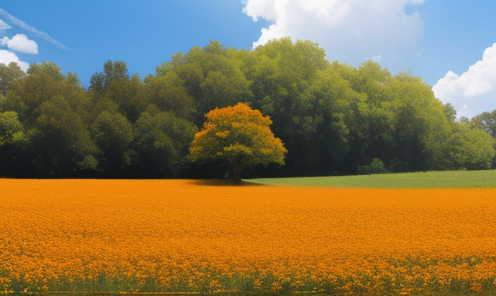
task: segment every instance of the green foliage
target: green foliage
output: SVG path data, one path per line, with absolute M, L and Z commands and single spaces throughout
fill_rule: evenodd
M 371 172 L 374 174 L 380 174 L 388 172 L 384 166 L 384 163 L 378 158 L 374 158 L 371 163 L 370 166 Z
M 40 107 L 43 103 L 48 101 L 57 96 L 63 97 L 74 111 L 83 113 L 83 108 L 88 102 L 85 90 L 81 88 L 75 75 L 71 74 L 66 77 L 61 74 L 58 66 L 52 63 L 46 62 L 40 64 L 31 64 L 28 73 L 30 73 L 27 77 L 20 79 L 13 84 L 7 97 L 1 103 L 4 111 L 13 111 L 17 112 L 19 119 L 28 130 L 35 124 L 35 120 L 40 116 Z
M 470 124 L 471 128 L 475 129 L 479 129 L 485 131 L 495 139 L 496 139 L 496 109 L 491 112 L 484 112 L 476 116 L 471 119 Z
M 18 63 L 11 62 L 8 66 L 2 63 L 0 63 L 0 94 L 4 96 L 6 96 L 9 90 L 14 82 L 21 79 L 25 77 L 26 75 L 17 64 Z
M 384 165 L 383 161 L 378 158 L 373 158 L 371 163 L 369 165 L 365 166 L 359 166 L 359 168 L 358 173 L 362 175 L 367 174 L 383 174 L 388 172 Z
M 12 111 L 7 111 L 9 112 L 0 113 L 0 147 L 4 145 L 15 145 L 23 141 L 24 137 L 23 127 L 21 123 L 19 122 L 17 113 Z
M 103 67 L 103 72 L 97 72 L 92 75 L 90 82 L 89 90 L 98 95 L 102 95 L 105 89 L 109 84 L 113 80 L 117 79 L 121 79 L 128 80 L 129 76 L 126 62 L 120 61 L 112 62 L 111 60 L 107 60 Z
M 35 170 L 40 174 L 46 177 L 55 177 L 74 176 L 83 171 L 96 169 L 90 160 L 93 160 L 97 152 L 97 148 L 91 140 L 89 132 L 80 117 L 71 107 L 65 98 L 61 96 L 54 96 L 53 98 L 42 103 L 39 108 L 39 115 L 31 129 L 31 152 L 34 156 L 33 162 Z
M 18 119 L 17 113 L 12 111 L 9 111 L 0 113 L 0 176 L 8 176 L 16 173 L 19 167 L 18 161 L 25 149 L 28 140 L 23 127 L 21 123 Z
M 104 171 L 111 176 L 117 176 L 123 168 L 130 166 L 132 161 L 132 157 L 134 153 L 131 149 L 130 145 L 133 140 L 133 128 L 130 122 L 120 113 L 111 113 L 107 111 L 102 111 L 91 127 L 92 138 L 102 152 L 102 157 L 100 161 L 101 166 L 100 170 Z
M 490 135 L 491 135 L 494 140 L 493 145 L 494 150 L 496 151 L 496 109 L 491 112 L 484 112 L 481 114 L 472 118 L 470 122 L 470 127 L 473 129 L 477 129 L 485 131 Z M 493 158 L 491 168 L 496 168 L 496 153 Z
M 104 91 L 104 98 L 107 98 L 118 106 L 118 111 L 126 117 L 131 122 L 135 122 L 141 112 L 146 111 L 147 101 L 142 99 L 143 98 L 142 93 L 144 87 L 138 75 L 135 75 L 131 80 L 124 78 L 115 78 L 109 81 Z
M 137 159 L 134 168 L 139 171 L 141 175 L 149 177 L 176 177 L 180 172 L 181 166 L 186 161 L 186 157 L 189 151 L 189 146 L 192 141 L 197 130 L 196 126 L 184 119 L 178 118 L 171 112 L 154 112 L 154 114 L 144 111 L 136 122 L 134 129 L 134 138 L 135 136 L 134 148 L 137 153 Z
M 14 62 L 7 66 L 0 63 L 0 113 L 3 121 L 1 157 L 5 175 L 28 176 L 68 176 L 145 177 L 196 176 L 221 177 L 220 170 L 189 164 L 185 157 L 192 136 L 205 120 L 205 114 L 211 110 L 243 103 L 271 117 L 273 133 L 284 142 L 290 152 L 285 156 L 285 167 L 269 166 L 268 170 L 255 165 L 248 173 L 255 176 L 268 175 L 273 176 L 328 175 L 368 173 L 375 157 L 382 160 L 385 168 L 391 172 L 461 169 L 484 169 L 496 166 L 496 111 L 485 112 L 471 119 L 463 118 L 456 120 L 456 110 L 449 104 L 444 105 L 435 98 L 430 86 L 407 72 L 394 75 L 373 61 L 366 61 L 357 68 L 337 62 L 329 63 L 322 48 L 309 41 L 292 41 L 289 37 L 272 41 L 251 51 L 226 48 L 216 40 L 202 48 L 194 46 L 189 52 L 174 54 L 169 61 L 157 67 L 155 75 L 147 75 L 143 82 L 137 74 L 131 75 L 124 61 L 106 61 L 101 71 L 91 77 L 89 88 L 85 90 L 75 73 L 62 74 L 59 66 L 50 62 L 31 64 L 27 76 Z M 241 142 L 224 151 L 224 156 L 250 153 Z
M 443 141 L 443 153 L 439 162 L 439 164 L 442 169 L 456 170 L 473 170 L 490 169 L 492 164 L 492 160 L 495 156 L 496 152 L 493 148 L 494 139 L 484 131 L 476 129 L 474 131 L 467 126 L 460 124 L 455 124 L 453 127 L 453 131 L 445 141 Z
M 153 78 L 150 78 L 144 87 L 145 94 L 143 99 L 150 104 L 152 104 L 162 111 L 172 112 L 177 117 L 186 119 L 190 119 L 194 113 L 194 100 L 188 93 L 183 81 L 176 72 L 168 72 L 167 74 Z
M 30 64 L 30 66 L 27 72 L 28 75 L 46 74 L 56 80 L 63 80 L 64 78 L 63 74 L 60 72 L 61 68 L 59 66 L 52 62 L 44 62 L 40 64 L 34 63 Z
M 449 122 L 455 122 L 457 113 L 453 106 L 449 103 L 448 102 L 445 106 L 444 104 L 444 111 L 445 115 Z

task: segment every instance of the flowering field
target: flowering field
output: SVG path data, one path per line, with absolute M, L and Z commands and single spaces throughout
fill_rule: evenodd
M 338 295 L 363 293 L 410 295 L 478 292 L 489 295 L 496 292 L 496 189 L 381 189 L 251 186 L 217 186 L 199 181 L 185 180 L 111 180 L 22 180 L 0 179 L 0 292 L 96 291 L 169 292 L 259 291 L 284 293 L 296 291 L 312 291 Z

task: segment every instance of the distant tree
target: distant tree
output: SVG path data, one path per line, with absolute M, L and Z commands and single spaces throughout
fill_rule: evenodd
M 48 62 L 46 61 L 40 64 L 35 63 L 31 63 L 29 68 L 27 72 L 27 74 L 32 75 L 42 73 L 50 75 L 50 76 L 56 80 L 63 80 L 64 78 L 63 74 L 60 72 L 61 68 L 53 62 Z
M 474 117 L 470 121 L 470 127 L 473 129 L 479 129 L 484 131 L 491 135 L 494 140 L 493 145 L 494 150 L 496 150 L 496 109 L 491 112 L 484 112 Z M 496 154 L 492 161 L 492 168 L 496 168 Z
M 6 144 L 13 144 L 21 141 L 24 136 L 22 124 L 19 122 L 17 113 L 12 111 L 7 111 L 9 112 L 0 113 L 0 147 Z
M 233 56 L 228 56 L 228 51 L 224 48 L 222 44 L 216 41 L 211 41 L 208 45 L 202 48 L 194 47 L 186 54 L 177 54 L 173 55 L 171 61 L 163 64 L 157 68 L 156 76 L 159 78 L 169 76 L 169 80 L 174 77 L 169 74 L 175 73 L 181 79 L 181 83 L 187 92 L 194 100 L 194 107 L 196 113 L 193 119 L 199 128 L 205 119 L 204 114 L 217 107 L 221 108 L 234 105 L 239 102 L 249 103 L 253 96 L 249 88 L 251 85 L 240 68 L 242 63 Z
M 120 177 L 126 167 L 130 166 L 132 161 L 132 157 L 134 153 L 130 145 L 133 140 L 133 128 L 131 123 L 120 113 L 111 113 L 107 111 L 102 111 L 90 128 L 94 141 L 103 153 L 100 163 L 101 164 L 100 169 L 109 177 Z
M 104 65 L 104 72 L 105 78 L 104 85 L 106 86 L 113 79 L 124 78 L 129 79 L 128 68 L 127 70 L 127 65 L 124 61 L 119 61 L 113 62 L 109 60 L 108 59 Z
M 188 93 L 181 78 L 175 72 L 168 72 L 166 75 L 149 78 L 144 87 L 144 94 L 142 99 L 144 99 L 150 104 L 152 104 L 161 111 L 168 112 L 172 112 L 176 117 L 181 118 L 190 119 L 195 111 L 193 98 Z
M 459 124 L 455 124 L 449 137 L 443 141 L 443 160 L 438 167 L 438 169 L 451 170 L 462 170 L 466 169 L 471 170 L 482 170 L 491 168 L 493 157 L 495 156 L 496 152 L 493 147 L 494 139 L 489 136 L 486 132 L 478 129 L 472 130 L 467 125 Z
M 133 171 L 143 177 L 176 177 L 182 163 L 184 163 L 188 154 L 189 146 L 193 140 L 194 136 L 198 129 L 193 123 L 181 118 L 176 117 L 172 112 L 152 112 L 143 112 L 134 125 L 134 129 L 135 139 L 133 143 L 134 150 L 136 151 L 136 162 L 133 166 Z
M 474 117 L 470 120 L 470 127 L 475 128 L 483 130 L 490 134 L 495 140 L 496 138 L 496 109 L 491 112 L 484 112 Z
M 170 62 L 166 62 L 156 67 L 156 71 L 157 77 L 163 76 L 165 75 L 171 70 L 175 67 L 179 66 L 187 62 L 187 56 L 181 53 L 176 53 L 172 55 L 171 60 Z
M 444 105 L 444 111 L 445 115 L 449 122 L 455 122 L 456 118 L 456 114 L 457 114 L 456 110 L 450 103 L 446 103 L 448 104 Z
M 89 90 L 94 92 L 99 95 L 103 94 L 103 89 L 107 87 L 111 80 L 123 78 L 124 79 L 129 79 L 129 76 L 126 62 L 120 61 L 112 62 L 111 60 L 107 60 L 103 67 L 103 72 L 97 72 L 92 75 L 90 82 Z
M 31 142 L 30 143 L 30 153 L 33 157 L 33 163 L 37 176 L 48 177 L 75 177 L 95 170 L 97 165 L 97 161 L 95 157 L 97 153 L 97 148 L 91 139 L 90 134 L 79 115 L 71 107 L 65 98 L 61 96 L 54 96 L 53 98 L 42 103 L 39 108 L 39 115 L 30 131 Z
M 45 102 L 49 101 L 56 96 L 62 96 L 69 104 L 71 109 L 78 113 L 83 111 L 82 109 L 88 107 L 88 99 L 85 90 L 81 86 L 80 82 L 76 74 L 70 73 L 65 77 L 60 71 L 60 67 L 51 62 L 44 62 L 41 64 L 32 63 L 28 71 L 28 75 L 12 84 L 8 95 L 1 103 L 3 111 L 14 111 L 18 114 L 19 120 L 25 126 L 26 130 L 30 129 L 40 114 L 40 106 Z
M 220 158 L 225 159 L 232 165 L 234 182 L 241 183 L 241 171 L 247 166 L 258 164 L 262 164 L 266 165 L 272 162 L 281 164 L 284 164 L 284 155 L 287 151 L 280 139 L 275 137 L 269 127 L 273 123 L 268 116 L 263 116 L 260 111 L 251 109 L 249 106 L 243 103 L 239 103 L 233 107 L 217 108 L 209 112 L 205 115 L 207 119 L 201 131 L 197 133 L 190 147 L 190 157 L 192 161 L 197 161 Z
M 318 165 L 328 161 L 320 161 L 320 155 L 330 151 L 318 143 L 320 136 L 329 138 L 329 134 L 319 134 L 319 128 L 326 129 L 321 111 L 318 107 L 319 101 L 313 93 L 325 75 L 320 75 L 328 66 L 324 50 L 314 43 L 306 41 L 299 41 L 293 42 L 289 37 L 278 40 L 272 40 L 263 46 L 257 47 L 253 52 L 253 61 L 244 56 L 244 64 L 239 67 L 245 70 L 247 79 L 250 83 L 250 89 L 253 95 L 250 105 L 269 115 L 273 121 L 272 129 L 284 142 L 289 151 L 287 158 L 287 164 L 284 170 L 292 175 L 315 174 L 317 170 L 323 169 Z
M 0 176 L 8 176 L 13 171 L 17 169 L 16 160 L 20 154 L 19 151 L 24 148 L 26 138 L 22 124 L 18 119 L 17 113 L 12 111 L 0 113 Z
M 99 95 L 98 96 L 103 94 L 104 88 L 105 75 L 101 72 L 97 72 L 92 75 L 90 79 L 89 91 L 91 91 L 97 95 Z
M 11 62 L 8 66 L 2 63 L 0 63 L 0 93 L 5 97 L 12 84 L 14 82 L 20 79 L 25 77 L 26 75 L 17 64 L 18 63 Z
M 123 114 L 132 124 L 136 121 L 140 114 L 146 110 L 147 101 L 142 96 L 144 86 L 138 74 L 136 74 L 130 79 L 120 77 L 111 79 L 105 88 L 103 97 L 97 101 L 103 101 L 108 98 L 111 101 L 117 104 L 119 113 Z

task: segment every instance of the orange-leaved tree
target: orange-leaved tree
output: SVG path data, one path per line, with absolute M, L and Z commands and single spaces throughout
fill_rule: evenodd
M 244 167 L 256 164 L 261 164 L 266 165 L 271 162 L 284 164 L 284 156 L 287 152 L 281 140 L 275 137 L 269 127 L 272 123 L 271 119 L 267 116 L 263 116 L 259 110 L 254 110 L 244 103 L 239 103 L 233 107 L 217 108 L 209 112 L 205 115 L 207 119 L 201 131 L 197 133 L 190 147 L 190 159 L 193 161 L 198 161 L 221 158 L 225 159 L 231 163 L 233 170 L 234 183 L 241 183 L 241 173 Z

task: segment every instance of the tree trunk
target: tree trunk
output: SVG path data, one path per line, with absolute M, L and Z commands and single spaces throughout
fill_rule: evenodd
M 233 175 L 234 183 L 236 184 L 240 184 L 241 182 L 241 166 L 242 160 L 240 156 L 239 156 L 232 162 L 233 170 Z

